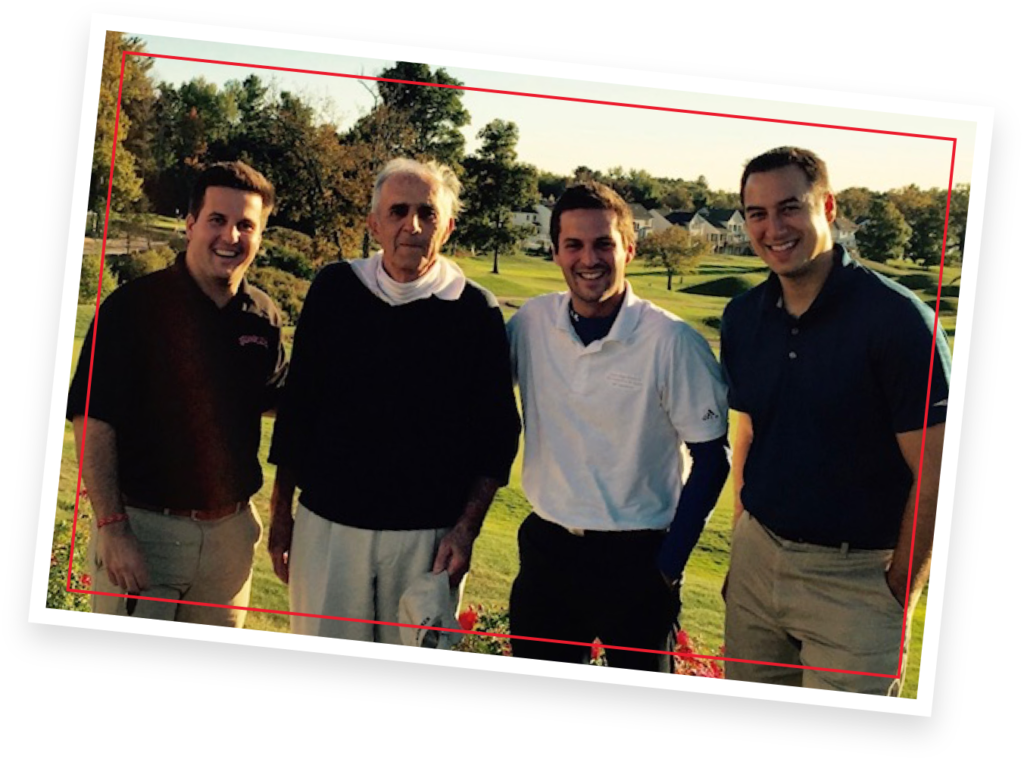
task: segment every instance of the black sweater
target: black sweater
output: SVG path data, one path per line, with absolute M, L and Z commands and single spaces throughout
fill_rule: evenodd
M 303 505 L 327 520 L 361 528 L 397 530 L 450 527 L 462 513 L 472 484 L 479 477 L 491 477 L 505 484 L 517 449 L 520 427 L 511 381 L 508 345 L 500 309 L 492 294 L 469 281 L 459 300 L 447 301 L 433 297 L 393 307 L 369 292 L 346 262 L 325 267 L 311 285 L 296 331 L 289 375 L 279 409 L 270 455 L 271 462 L 294 469 Z

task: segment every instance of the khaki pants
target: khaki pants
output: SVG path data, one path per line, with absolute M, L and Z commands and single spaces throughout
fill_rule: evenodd
M 725 662 L 725 678 L 890 696 L 899 694 L 902 678 L 895 676 L 901 660 L 905 669 L 910 623 L 908 613 L 906 638 L 900 643 L 905 611 L 886 585 L 885 574 L 892 550 L 846 550 L 790 541 L 775 536 L 744 511 L 734 531 L 727 592 L 725 646 L 725 657 L 766 663 Z
M 140 593 L 139 599 L 101 595 L 92 595 L 93 612 L 124 616 L 152 619 L 180 621 L 242 628 L 247 611 L 219 606 L 246 607 L 249 602 L 254 552 L 262 534 L 262 525 L 251 502 L 247 508 L 227 517 L 212 521 L 199 521 L 126 506 L 132 532 L 138 538 L 150 577 L 150 586 Z M 94 538 L 89 553 L 93 568 L 93 591 L 123 595 L 124 591 L 112 585 L 97 555 Z M 94 522 L 92 536 L 96 539 L 98 531 Z
M 319 616 L 291 616 L 293 633 L 401 645 L 401 628 L 392 624 L 399 622 L 399 599 L 416 577 L 431 570 L 441 539 L 449 532 L 448 528 L 399 531 L 380 531 L 355 528 L 323 519 L 298 503 L 289 560 L 289 585 L 291 612 Z M 457 614 L 462 586 L 452 591 L 452 614 Z

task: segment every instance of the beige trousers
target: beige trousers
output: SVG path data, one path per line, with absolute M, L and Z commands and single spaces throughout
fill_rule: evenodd
M 254 552 L 262 534 L 262 524 L 251 502 L 247 509 L 215 521 L 199 521 L 126 506 L 132 531 L 139 541 L 150 577 L 150 586 L 139 594 L 139 599 L 102 595 L 92 595 L 92 611 L 99 613 L 235 627 L 243 627 L 249 603 Z M 112 585 L 106 571 L 97 555 L 95 539 L 98 531 L 94 521 L 89 553 L 92 567 L 93 591 L 123 595 L 124 591 Z
M 885 574 L 892 550 L 846 550 L 790 541 L 775 536 L 744 511 L 734 531 L 727 592 L 725 646 L 725 657 L 753 662 L 726 661 L 725 678 L 741 680 L 893 696 L 899 694 L 902 680 L 896 674 L 901 662 L 905 670 L 911 616 L 907 616 L 907 631 L 901 643 L 904 611 L 887 586 Z
M 328 521 L 310 511 L 299 502 L 289 557 L 289 584 L 293 633 L 401 645 L 399 621 L 399 599 L 416 577 L 431 570 L 441 539 L 448 533 L 448 528 L 399 531 L 381 531 L 360 529 Z M 452 591 L 452 615 L 458 610 L 461 587 Z

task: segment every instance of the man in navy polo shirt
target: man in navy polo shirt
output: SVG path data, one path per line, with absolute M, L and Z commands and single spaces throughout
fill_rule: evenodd
M 911 612 L 928 577 L 947 401 L 950 358 L 948 343 L 931 310 L 905 288 L 860 265 L 832 240 L 830 225 L 837 211 L 824 162 L 808 149 L 776 148 L 750 161 L 742 175 L 741 196 L 751 246 L 772 271 L 766 282 L 731 301 L 723 316 L 721 358 L 730 388 L 730 405 L 738 412 L 734 451 L 735 514 L 731 564 L 726 589 L 726 678 L 898 696 Z

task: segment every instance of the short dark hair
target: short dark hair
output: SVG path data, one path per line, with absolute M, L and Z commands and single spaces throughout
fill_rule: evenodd
M 610 210 L 616 214 L 617 226 L 625 246 L 635 246 L 635 234 L 632 211 L 620 195 L 607 185 L 592 180 L 588 180 L 566 189 L 557 201 L 552 211 L 550 226 L 550 235 L 555 252 L 557 252 L 561 225 L 560 218 L 564 212 L 576 210 Z
M 775 148 L 761 154 L 748 162 L 743 171 L 740 186 L 741 205 L 744 203 L 744 193 L 746 182 L 752 174 L 777 170 L 790 166 L 795 166 L 804 174 L 814 192 L 823 195 L 831 192 L 827 167 L 824 160 L 808 149 L 786 146 Z
M 211 187 L 222 187 L 259 194 L 262 200 L 262 216 L 264 224 L 275 207 L 275 189 L 271 182 L 258 171 L 241 161 L 215 163 L 207 166 L 200 172 L 193 185 L 189 206 L 189 213 L 197 219 L 204 203 L 206 190 Z

